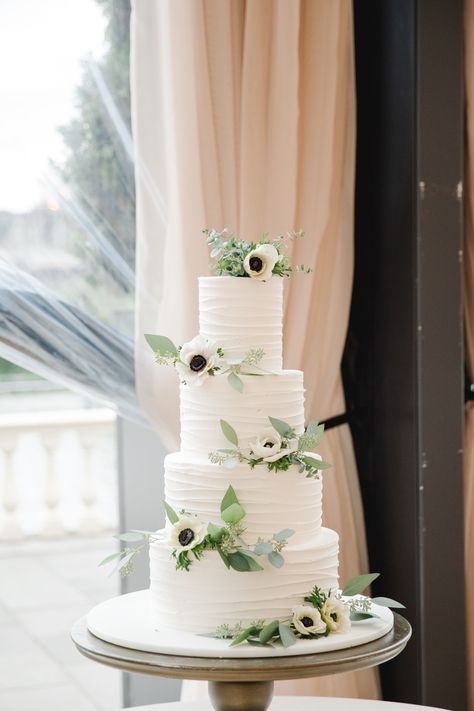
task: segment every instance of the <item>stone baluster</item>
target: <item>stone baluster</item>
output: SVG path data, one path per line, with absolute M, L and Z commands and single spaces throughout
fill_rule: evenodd
M 60 502 L 60 493 L 56 469 L 55 454 L 58 442 L 59 433 L 51 428 L 41 432 L 41 438 L 46 457 L 45 481 L 44 500 L 46 508 L 46 513 L 41 536 L 49 538 L 61 536 L 65 534 L 65 530 L 59 514 Z
M 11 435 L 2 437 L 0 446 L 4 454 L 5 469 L 4 470 L 4 483 L 2 501 L 4 512 L 3 520 L 0 519 L 0 540 L 17 540 L 24 537 L 24 533 L 18 519 L 18 498 L 14 467 L 14 454 L 16 446 L 16 436 L 12 433 Z
M 87 428 L 79 431 L 79 436 L 83 452 L 84 461 L 81 488 L 81 496 L 83 507 L 83 512 L 80 519 L 78 532 L 87 535 L 94 535 L 105 529 L 97 515 L 95 506 L 96 502 L 96 488 L 94 478 L 93 466 L 94 452 L 101 434 L 101 427 L 94 430 Z

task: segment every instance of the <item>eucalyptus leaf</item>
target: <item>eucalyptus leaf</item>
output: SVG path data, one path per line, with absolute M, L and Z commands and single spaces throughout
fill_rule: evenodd
M 230 386 L 240 393 L 242 393 L 244 388 L 244 385 L 242 379 L 234 372 L 230 372 L 227 378 L 227 380 Z
M 248 644 L 252 646 L 265 647 L 273 647 L 273 645 L 268 643 L 262 643 L 259 639 L 249 638 L 247 640 Z
M 229 423 L 222 419 L 221 418 L 220 424 L 222 431 L 227 440 L 229 441 L 237 447 L 238 447 L 238 437 L 236 432 L 233 428 Z
M 117 564 L 110 574 L 109 577 L 111 577 L 118 571 L 125 567 L 130 561 L 133 557 L 136 551 L 132 551 L 128 553 L 122 556 L 122 557 L 117 563 Z
M 296 533 L 295 532 L 295 531 L 291 529 L 284 529 L 273 535 L 274 540 L 279 542 L 285 540 L 289 538 Z
M 350 620 L 353 621 L 360 621 L 376 617 L 378 617 L 376 614 L 368 612 L 362 612 L 354 611 L 350 613 Z
M 228 555 L 230 565 L 233 569 L 239 572 L 251 572 L 258 571 L 263 569 L 254 559 L 247 555 L 243 553 L 237 551 Z
M 292 429 L 290 425 L 284 421 L 273 417 L 269 416 L 269 419 L 273 427 L 280 435 L 280 436 L 285 437 L 290 430 Z
M 249 566 L 249 571 L 252 572 L 256 572 L 261 571 L 264 569 L 263 568 L 253 557 L 249 555 L 243 554 L 247 558 Z
M 280 553 L 273 551 L 268 554 L 268 559 L 271 564 L 275 567 L 277 568 L 281 568 L 284 563 L 284 559 L 283 557 Z
M 279 631 L 280 638 L 282 643 L 285 648 L 292 646 L 296 643 L 297 639 L 295 635 L 288 625 L 280 622 L 278 631 Z
M 317 434 L 320 430 L 324 431 L 324 425 L 319 425 L 318 421 L 316 420 L 310 420 L 308 424 L 306 430 L 307 434 L 313 435 Z
M 306 456 L 301 458 L 306 465 L 316 469 L 321 470 L 331 468 L 331 464 L 328 463 L 321 459 L 313 457 Z
M 262 542 L 264 543 L 259 543 L 255 545 L 254 549 L 254 553 L 257 555 L 266 555 L 271 552 L 273 551 L 273 547 L 271 543 L 267 542 Z
M 230 506 L 235 503 L 239 504 L 239 501 L 235 492 L 235 491 L 230 484 L 221 502 L 220 508 L 221 512 Z
M 239 552 L 235 552 L 228 555 L 228 559 L 231 567 L 235 570 L 239 572 L 248 572 L 250 569 L 248 561 L 248 557 Z
M 370 574 L 366 574 L 359 576 L 354 577 L 347 582 L 342 592 L 342 595 L 347 596 L 353 596 L 361 593 L 376 579 L 380 576 L 380 573 L 372 573 Z
M 145 334 L 145 338 L 152 350 L 162 356 L 168 356 L 176 357 L 178 353 L 177 347 L 175 345 L 169 338 L 165 336 L 149 334 Z
M 278 633 L 279 624 L 279 620 L 274 620 L 268 624 L 260 631 L 259 638 L 260 642 L 264 644 L 270 641 L 273 636 Z
M 121 551 L 109 555 L 105 558 L 99 563 L 99 567 L 107 564 L 113 560 L 122 556 L 122 551 Z
M 217 526 L 211 522 L 208 525 L 208 532 L 213 542 L 218 542 L 221 540 L 224 530 L 222 527 Z
M 241 519 L 245 517 L 245 511 L 239 503 L 234 503 L 222 511 L 221 516 L 223 521 L 228 524 L 234 524 L 238 523 Z
M 385 597 L 381 596 L 382 597 L 378 597 L 372 598 L 372 602 L 378 605 L 390 608 L 405 609 L 405 605 L 390 598 Z
M 222 551 L 221 547 L 217 544 L 216 548 L 222 560 L 228 569 L 230 568 L 230 563 L 228 555 Z
M 179 517 L 171 506 L 165 501 L 163 501 L 167 517 L 171 524 L 175 524 L 179 521 Z
M 135 542 L 140 541 L 144 539 L 144 535 L 142 533 L 134 532 L 130 531 L 114 536 L 115 539 L 125 542 Z
M 252 626 L 242 631 L 237 637 L 235 637 L 232 642 L 230 646 L 236 646 L 246 640 L 252 635 L 258 633 L 258 629 L 254 626 Z

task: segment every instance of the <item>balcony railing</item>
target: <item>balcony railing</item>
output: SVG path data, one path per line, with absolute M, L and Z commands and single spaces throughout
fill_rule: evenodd
M 117 527 L 115 445 L 116 415 L 110 409 L 89 409 L 0 414 L 0 541 L 20 540 L 29 535 L 56 537 L 73 533 L 91 535 Z

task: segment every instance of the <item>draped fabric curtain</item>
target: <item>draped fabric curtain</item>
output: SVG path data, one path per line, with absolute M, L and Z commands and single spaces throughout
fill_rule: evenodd
M 465 202 L 465 352 L 469 382 L 474 383 L 474 0 L 467 0 L 465 4 L 465 70 L 466 92 L 466 150 L 465 171 L 466 195 Z M 464 490 L 465 512 L 465 547 L 467 623 L 467 665 L 469 709 L 474 711 L 474 401 L 466 403 L 465 416 L 465 453 Z
M 178 394 L 176 374 L 155 366 L 143 339 L 143 332 L 164 333 L 180 344 L 198 332 L 197 276 L 208 273 L 209 252 L 200 228 L 228 226 L 244 239 L 257 239 L 264 231 L 273 235 L 302 227 L 307 235 L 293 245 L 292 260 L 313 267 L 311 276 L 296 275 L 285 284 L 284 340 L 284 367 L 305 370 L 306 417 L 322 419 L 345 412 L 340 366 L 348 319 L 352 286 L 355 137 L 355 116 L 352 13 L 350 0 L 162 0 L 140 0 L 134 5 L 132 27 L 133 128 L 137 155 L 137 272 L 136 369 L 139 400 L 169 449 L 179 447 Z M 347 425 L 328 431 L 320 453 L 334 465 L 324 482 L 324 523 L 340 532 L 341 581 L 368 570 L 361 500 L 351 439 Z M 277 685 L 277 692 L 376 698 L 379 690 L 375 670 Z M 188 699 L 197 689 L 188 685 Z

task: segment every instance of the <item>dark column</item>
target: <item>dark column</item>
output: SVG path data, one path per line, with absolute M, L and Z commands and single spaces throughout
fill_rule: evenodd
M 463 428 L 462 238 L 461 181 L 462 176 L 463 106 L 463 5 L 461 0 L 384 0 L 380 2 L 354 0 L 355 20 L 358 123 L 356 208 L 356 265 L 353 304 L 344 362 L 344 376 L 365 506 L 371 568 L 383 574 L 375 590 L 406 602 L 406 614 L 415 628 L 414 638 L 403 655 L 381 668 L 385 698 L 465 711 L 465 683 L 462 464 Z M 444 625 L 439 619 L 454 600 L 457 622 Z

